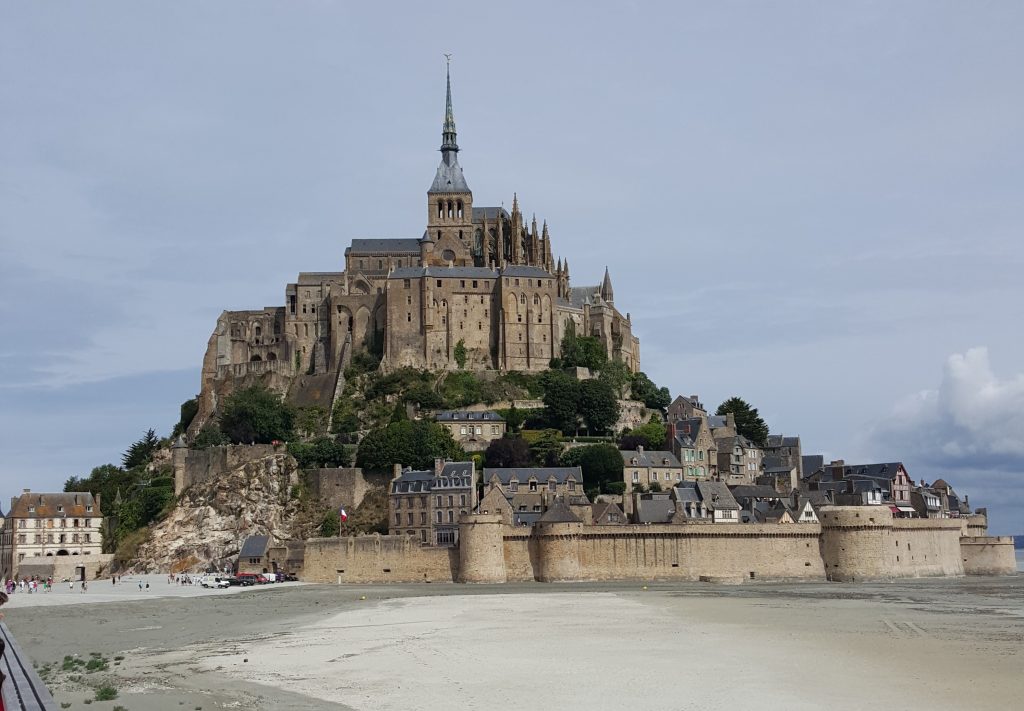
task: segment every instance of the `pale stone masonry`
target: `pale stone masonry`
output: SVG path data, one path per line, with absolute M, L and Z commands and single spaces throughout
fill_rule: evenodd
M 450 546 L 458 543 L 459 532 L 458 523 L 459 517 L 474 510 L 477 503 L 476 470 L 473 462 L 449 462 L 437 458 L 433 470 L 421 470 L 403 469 L 399 463 L 395 465 L 394 474 L 389 486 L 389 535 L 408 535 L 424 545 Z

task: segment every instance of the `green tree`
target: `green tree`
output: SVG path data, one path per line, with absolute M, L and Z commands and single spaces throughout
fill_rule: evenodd
M 611 385 L 598 379 L 590 379 L 579 382 L 579 396 L 578 409 L 588 430 L 594 433 L 600 434 L 605 432 L 617 421 L 619 414 L 619 404 Z
M 559 367 L 570 367 L 575 366 L 578 356 L 575 323 L 569 319 L 566 323 L 561 343 L 561 357 Z
M 382 472 L 391 470 L 395 463 L 420 469 L 432 467 L 436 457 L 462 461 L 466 455 L 452 437 L 448 429 L 432 421 L 421 420 L 389 423 L 386 427 L 372 430 L 360 441 L 356 456 L 356 465 L 368 471 Z
M 316 405 L 308 407 L 304 407 L 297 410 L 295 418 L 295 425 L 297 432 L 306 437 L 313 437 L 325 434 L 328 427 L 328 413 L 323 407 Z
M 526 440 L 519 437 L 504 437 L 490 441 L 485 453 L 484 457 L 485 467 L 527 467 L 530 463 L 530 447 Z
M 454 358 L 460 370 L 464 369 L 467 361 L 467 352 L 464 340 L 463 339 L 459 339 L 455 346 L 453 353 Z
M 277 394 L 262 386 L 257 385 L 234 392 L 225 399 L 220 420 L 220 429 L 233 443 L 269 443 L 276 440 L 290 440 L 293 436 L 294 412 Z
M 338 511 L 331 510 L 325 513 L 321 521 L 319 528 L 321 536 L 326 537 L 335 537 L 339 535 L 341 527 L 340 524 L 340 515 Z
M 665 445 L 666 435 L 666 426 L 652 417 L 650 421 L 630 431 L 620 442 L 620 449 L 635 449 L 639 443 L 647 449 L 654 450 L 662 449 Z
M 193 398 L 182 403 L 180 407 L 180 417 L 179 421 L 172 430 L 171 437 L 174 438 L 186 431 L 190 425 L 198 411 L 198 398 Z
M 359 419 L 353 402 L 351 397 L 343 396 L 338 398 L 334 404 L 331 420 L 331 431 L 335 433 L 349 433 L 356 432 L 360 426 Z
M 760 416 L 757 408 L 752 408 L 748 402 L 734 395 L 719 405 L 716 411 L 716 415 L 723 416 L 731 412 L 735 420 L 737 433 L 744 436 L 760 447 L 765 445 L 769 432 L 769 427 Z
M 513 402 L 507 412 L 505 418 L 508 431 L 513 432 L 518 432 L 522 426 L 525 420 L 525 416 L 516 406 L 514 402 Z
M 300 468 L 343 467 L 348 465 L 349 461 L 348 451 L 343 444 L 339 443 L 333 438 L 329 436 L 321 436 L 309 442 L 293 442 L 288 444 L 288 451 L 296 460 Z
M 558 466 L 559 460 L 564 449 L 562 436 L 560 431 L 555 429 L 546 429 L 533 439 L 529 446 L 530 458 L 534 466 L 547 467 Z
M 638 372 L 633 377 L 631 389 L 633 399 L 644 402 L 645 406 L 652 409 L 663 411 L 671 404 L 671 396 L 667 387 L 658 387 L 644 372 Z
M 544 418 L 549 426 L 567 433 L 574 432 L 577 428 L 580 391 L 578 381 L 558 371 L 547 371 L 544 375 L 545 384 L 544 405 Z
M 590 336 L 588 337 L 577 337 L 577 361 L 575 365 L 588 368 L 595 371 L 601 369 L 607 363 L 607 352 L 605 346 L 597 337 Z
M 599 488 L 606 491 L 610 483 L 622 481 L 624 465 L 622 455 L 615 445 L 605 443 L 602 443 L 569 449 L 561 459 L 562 466 L 580 466 L 582 470 L 585 488 Z
M 229 440 L 215 423 L 207 423 L 200 429 L 192 443 L 191 447 L 195 449 L 205 449 L 214 446 L 218 446 L 228 444 Z
M 124 467 L 128 469 L 148 464 L 159 445 L 159 439 L 157 438 L 153 429 L 149 429 L 141 439 L 133 443 L 129 448 L 122 456 L 122 462 Z
M 625 399 L 627 386 L 632 382 L 632 374 L 624 363 L 618 360 L 610 360 L 602 367 L 598 376 L 599 380 L 607 383 L 613 389 L 618 399 Z

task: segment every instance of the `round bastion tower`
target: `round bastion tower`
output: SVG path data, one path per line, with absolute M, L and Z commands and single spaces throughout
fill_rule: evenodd
M 459 581 L 463 583 L 506 583 L 507 579 L 504 556 L 503 522 L 500 514 L 469 514 L 459 516 Z
M 537 539 L 537 549 L 538 555 L 537 578 L 541 582 L 556 582 L 577 581 L 581 579 L 581 570 L 579 552 L 580 537 L 582 532 L 582 523 L 562 500 L 557 500 L 538 520 L 534 527 L 534 534 Z

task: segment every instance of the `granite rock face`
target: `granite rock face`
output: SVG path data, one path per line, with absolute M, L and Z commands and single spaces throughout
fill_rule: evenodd
M 305 532 L 296 530 L 302 509 L 300 501 L 292 495 L 292 487 L 299 483 L 299 472 L 296 461 L 287 453 L 273 453 L 244 463 L 183 491 L 176 507 L 167 518 L 152 527 L 148 540 L 141 544 L 129 568 L 133 572 L 197 572 L 229 567 L 249 535 L 268 535 L 277 540 L 302 537 Z

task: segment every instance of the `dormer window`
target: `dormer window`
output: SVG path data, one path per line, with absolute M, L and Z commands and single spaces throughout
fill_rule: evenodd
M 529 490 L 532 492 L 536 492 L 538 483 L 535 479 L 531 479 L 529 483 Z
M 60 513 L 64 511 L 64 507 L 62 505 L 58 505 L 57 508 L 57 512 Z
M 91 505 L 87 505 L 86 507 L 86 511 L 91 513 L 93 510 L 93 506 Z
M 518 480 L 514 478 L 510 480 L 509 485 L 509 490 L 512 492 L 516 492 L 518 489 Z

